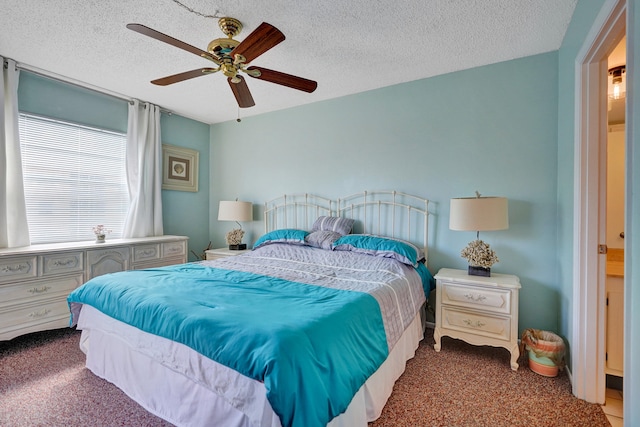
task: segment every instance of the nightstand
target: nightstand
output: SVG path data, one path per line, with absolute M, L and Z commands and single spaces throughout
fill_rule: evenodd
M 517 276 L 491 273 L 491 277 L 471 276 L 465 270 L 441 269 L 436 276 L 436 324 L 434 332 L 435 350 L 441 351 L 441 336 L 447 336 L 463 340 L 471 345 L 488 345 L 496 347 L 503 347 L 511 353 L 510 365 L 512 370 L 517 370 L 519 354 L 518 341 L 518 310 L 520 282 Z
M 225 248 L 211 249 L 205 251 L 206 256 L 206 260 L 213 260 L 231 256 L 236 256 L 250 251 L 250 249 L 242 250 L 231 250 L 226 247 Z

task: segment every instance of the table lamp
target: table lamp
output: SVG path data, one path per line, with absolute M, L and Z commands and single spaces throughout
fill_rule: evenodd
M 252 206 L 252 202 L 236 201 L 220 201 L 219 204 L 218 221 L 235 221 L 240 228 L 232 230 L 226 234 L 226 240 L 230 250 L 242 250 L 246 249 L 247 245 L 242 243 L 242 239 L 244 235 L 240 222 L 244 222 L 251 221 L 253 217 Z
M 495 253 L 488 244 L 479 239 L 479 232 L 508 229 L 508 200 L 503 197 L 483 197 L 476 191 L 476 197 L 462 198 L 454 198 L 450 200 L 450 229 L 460 231 L 476 231 L 476 239 L 461 251 L 461 256 L 469 261 L 468 275 L 490 277 L 490 267 L 499 260 Z

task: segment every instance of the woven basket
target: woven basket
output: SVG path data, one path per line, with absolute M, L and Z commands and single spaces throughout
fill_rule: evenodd
M 533 329 L 528 329 L 523 332 L 521 340 L 521 346 L 525 346 L 529 353 L 529 366 L 533 371 L 546 376 L 553 376 L 557 375 L 557 369 L 564 369 L 565 345 L 563 339 L 559 336 L 551 332 Z M 552 364 L 556 368 L 554 374 L 554 370 L 549 368 Z

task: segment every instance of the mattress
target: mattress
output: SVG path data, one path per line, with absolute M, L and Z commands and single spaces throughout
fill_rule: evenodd
M 319 425 L 322 416 L 336 425 L 361 425 L 378 416 L 395 380 L 404 368 L 404 362 L 413 355 L 422 332 L 419 310 L 425 301 L 423 281 L 414 268 L 386 257 L 331 251 L 295 245 L 275 244 L 260 248 L 245 255 L 209 262 L 156 269 L 145 272 L 126 272 L 95 279 L 70 297 L 73 313 L 83 331 L 82 348 L 87 354 L 87 366 L 96 374 L 114 383 L 151 412 L 177 425 L 282 425 Z M 251 317 L 252 311 L 238 311 L 239 317 L 220 316 L 220 312 L 229 314 L 239 309 L 240 299 L 245 299 L 261 319 L 269 319 L 265 323 L 283 324 L 286 338 L 274 340 L 286 342 L 265 358 L 260 354 L 266 342 L 270 348 L 274 338 L 270 334 L 260 342 L 261 324 Z M 207 322 L 202 336 L 184 328 L 203 308 Z M 180 302 L 149 308 L 149 299 L 156 298 L 157 284 L 166 283 L 166 288 L 177 294 L 161 294 L 158 298 Z M 295 287 L 294 305 L 288 306 L 270 296 Z M 292 307 L 301 330 L 291 332 L 290 315 L 283 316 L 284 307 Z M 171 322 L 173 309 L 192 299 L 196 305 L 185 305 L 183 317 Z M 100 298 L 73 299 L 93 286 Z M 262 372 L 284 372 L 290 365 L 292 370 L 278 377 L 262 376 Z M 308 339 L 312 353 L 298 349 L 298 343 Z M 223 319 L 222 323 L 211 323 L 207 313 Z M 230 285 L 210 278 L 223 275 Z M 268 299 L 263 300 L 266 289 L 270 290 Z M 176 336 L 164 330 L 179 330 Z M 258 343 L 255 350 L 246 342 Z M 112 298 L 112 305 L 101 303 Z M 348 393 L 342 383 L 351 387 Z M 162 322 L 168 323 L 155 329 Z
M 86 367 L 96 375 L 114 384 L 145 409 L 177 426 L 186 427 L 210 426 L 231 427 L 281 427 L 280 419 L 272 409 L 267 399 L 263 383 L 253 380 L 203 356 L 183 345 L 145 332 L 108 317 L 90 306 L 85 306 L 81 313 L 77 328 L 82 330 L 80 347 L 86 355 Z M 327 427 L 365 427 L 380 416 L 384 406 L 392 392 L 394 383 L 404 372 L 407 360 L 413 357 L 423 334 L 421 318 L 418 313 L 405 331 L 385 361 L 357 392 L 345 412 L 328 423 Z

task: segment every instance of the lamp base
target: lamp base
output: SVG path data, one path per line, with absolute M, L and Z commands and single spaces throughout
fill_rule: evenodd
M 469 265 L 468 268 L 468 274 L 471 275 L 477 276 L 490 277 L 490 268 L 488 268 L 477 266 L 473 266 Z
M 228 246 L 229 250 L 246 250 L 247 246 L 246 244 L 238 244 L 236 245 L 230 245 Z

